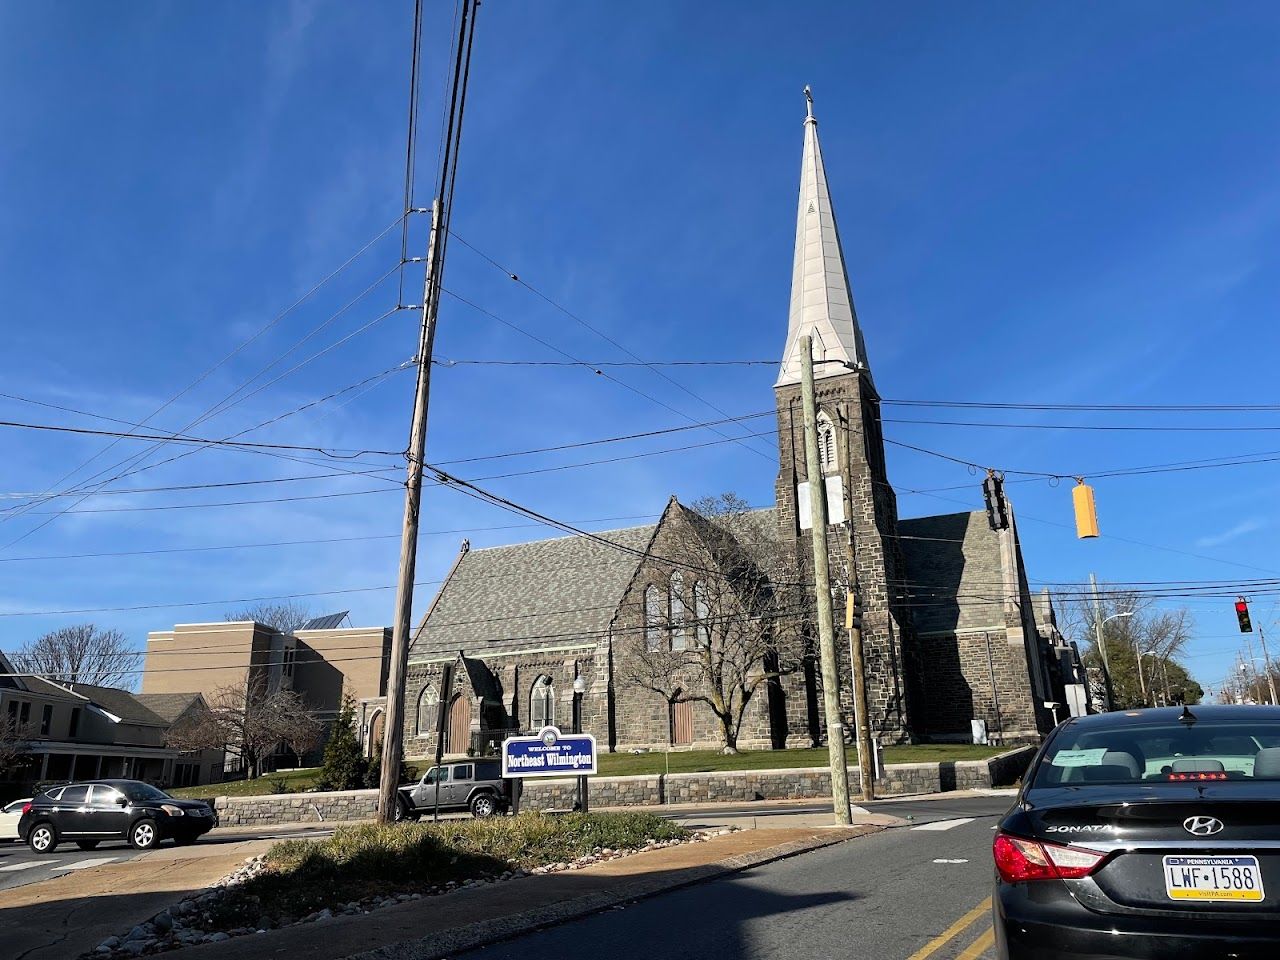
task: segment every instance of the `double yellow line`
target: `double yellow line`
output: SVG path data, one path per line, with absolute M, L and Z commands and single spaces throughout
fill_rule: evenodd
M 989 916 L 992 904 L 991 898 L 987 897 L 970 911 L 962 916 L 938 936 L 931 940 L 910 956 L 907 960 L 926 960 L 946 945 L 957 938 L 976 921 L 985 916 Z M 994 928 L 989 924 L 983 932 L 958 955 L 954 960 L 976 960 L 994 945 Z

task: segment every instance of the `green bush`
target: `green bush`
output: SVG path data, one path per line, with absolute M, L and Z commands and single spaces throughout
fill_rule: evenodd
M 323 765 L 315 786 L 320 790 L 350 790 L 364 787 L 369 763 L 363 755 L 356 733 L 354 720 L 355 702 L 349 695 L 343 698 L 340 714 L 335 721 L 323 754 Z
M 575 859 L 601 848 L 631 849 L 651 840 L 672 840 L 686 836 L 685 829 L 648 812 L 548 815 L 530 812 L 516 816 L 432 823 L 367 824 L 339 827 L 332 836 L 318 841 L 290 840 L 275 844 L 266 856 L 266 870 L 246 882 L 218 904 L 216 916 L 226 923 L 238 916 L 300 917 L 313 911 L 376 895 L 423 891 L 448 882 L 495 876 L 514 867 L 528 868 Z

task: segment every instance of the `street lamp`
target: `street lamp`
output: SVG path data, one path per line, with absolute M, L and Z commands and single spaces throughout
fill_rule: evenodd
M 1095 620 L 1095 628 L 1096 638 L 1103 665 L 1108 710 L 1114 709 L 1112 683 L 1104 635 L 1104 625 L 1112 620 L 1131 617 L 1134 615 L 1133 611 L 1123 611 L 1099 620 Z
M 582 734 L 582 701 L 587 685 L 584 677 L 580 675 L 573 680 L 573 733 Z M 579 776 L 577 786 L 577 808 L 584 813 L 588 812 L 588 789 L 586 776 Z

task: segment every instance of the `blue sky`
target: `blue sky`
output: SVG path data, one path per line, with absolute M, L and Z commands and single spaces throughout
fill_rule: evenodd
M 830 183 L 875 378 L 885 398 L 1078 403 L 1236 403 L 1272 401 L 1280 241 L 1279 15 L 1272 4 L 921 4 L 649 3 L 642 5 L 486 2 L 481 10 L 454 222 L 456 233 L 645 359 L 771 359 L 785 336 L 805 83 L 813 86 Z M 126 420 L 143 419 L 334 270 L 400 215 L 410 2 L 0 4 L 0 392 Z M 126 494 L 46 503 L 0 528 L 0 647 L 78 619 L 120 628 L 141 644 L 148 630 L 221 617 L 233 598 L 383 586 L 394 581 L 401 499 L 384 479 L 342 477 L 185 492 L 147 488 L 326 474 L 332 467 L 208 449 L 111 484 Z M 1050 581 L 1256 578 L 1276 575 L 1276 464 L 1097 481 L 1102 540 L 1074 540 L 1068 485 L 1011 485 L 1032 578 Z M 681 425 L 682 416 L 580 368 L 459 366 L 436 371 L 428 455 L 436 462 Z M 657 512 L 671 492 L 685 499 L 729 489 L 767 506 L 776 468 L 770 436 L 605 465 L 486 482 L 494 490 L 556 516 L 601 529 Z M 1276 432 L 1090 432 L 886 423 L 886 435 L 987 465 L 1067 474 L 1280 449 Z M 398 312 L 197 427 L 198 435 L 227 436 L 393 367 L 413 354 L 415 316 Z M 397 264 L 396 230 L 151 421 L 177 430 L 248 381 Z M 379 450 L 404 447 L 412 377 L 401 372 L 248 435 L 256 441 Z M 581 359 L 628 358 L 454 242 L 445 287 Z M 65 487 L 144 449 L 136 442 L 0 431 L 5 495 Z M 698 420 L 771 410 L 772 367 L 671 369 L 704 403 L 644 369 L 615 370 L 617 378 Z M 429 489 L 422 538 L 419 580 L 440 578 L 465 534 L 478 546 L 540 536 L 509 514 Z M 961 466 L 893 447 L 888 460 L 904 517 L 980 506 L 978 482 Z M 437 355 L 458 359 L 561 359 L 557 354 L 449 296 L 444 299 Z M 1185 426 L 1280 426 L 1275 414 L 941 414 L 896 408 L 892 418 Z M 430 202 L 451 5 L 429 6 L 418 202 Z M 1196 602 L 1192 670 L 1216 684 L 1239 647 L 1229 602 Z M 236 396 L 240 397 L 395 306 L 396 280 L 386 280 Z M 583 452 L 456 466 L 470 478 L 718 439 L 705 431 Z M 373 536 L 341 543 L 65 560 L 14 558 Z M 316 611 L 350 608 L 357 623 L 390 622 L 389 590 L 309 600 Z M 0 418 L 111 428 L 106 422 L 0 397 Z M 137 508 L 342 493 L 343 497 L 177 510 Z M 55 615 L 43 611 L 191 602 L 204 606 Z M 1258 598 L 1254 622 L 1276 620 L 1272 598 Z M 410 245 L 421 255 L 425 222 L 416 217 Z M 905 490 L 969 484 L 931 497 Z M 140 466 L 184 452 L 165 447 Z

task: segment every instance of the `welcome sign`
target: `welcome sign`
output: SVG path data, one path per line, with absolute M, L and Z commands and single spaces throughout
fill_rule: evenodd
M 502 752 L 502 774 L 503 778 L 584 776 L 597 774 L 596 740 L 591 734 L 562 734 L 556 727 L 546 727 L 536 736 L 510 737 L 504 741 Z

